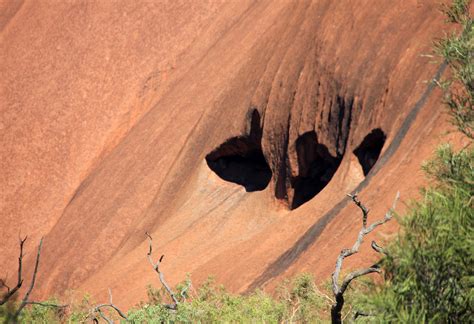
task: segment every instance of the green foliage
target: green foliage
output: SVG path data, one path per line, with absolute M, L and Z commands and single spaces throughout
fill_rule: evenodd
M 43 324 L 54 323 L 61 323 L 65 315 L 63 308 L 51 307 L 46 307 L 38 305 L 32 305 L 23 311 L 20 316 L 20 321 L 23 323 L 39 323 Z M 52 299 L 47 301 L 47 303 L 55 304 L 59 304 L 56 300 Z
M 26 307 L 24 309 L 21 313 L 18 320 L 22 323 L 59 323 L 64 321 L 65 315 L 65 308 L 59 307 L 45 306 L 37 305 L 33 304 Z M 0 323 L 8 323 L 13 321 L 13 315 L 16 311 L 18 307 L 19 302 L 15 301 L 9 301 L 4 305 L 0 306 Z M 45 305 L 59 305 L 58 301 L 53 298 L 48 300 L 43 303 Z
M 282 313 L 282 307 L 270 297 L 260 292 L 247 296 L 234 295 L 226 292 L 224 288 L 215 284 L 213 279 L 209 278 L 188 302 L 184 302 L 180 303 L 177 312 L 171 311 L 162 306 L 162 301 L 150 300 L 151 304 L 142 305 L 137 309 L 131 310 L 128 315 L 129 319 L 133 322 L 138 323 L 162 323 L 221 322 L 277 322 Z M 176 291 L 182 291 L 178 286 Z M 188 286 L 185 282 L 182 286 Z
M 330 300 L 328 303 L 328 298 L 326 293 L 320 291 L 315 284 L 312 275 L 303 273 L 294 278 L 292 281 L 286 280 L 277 289 L 278 295 L 278 299 L 284 303 L 286 311 L 285 319 L 289 322 L 310 323 L 319 322 L 323 319 L 328 319 L 329 315 L 328 311 L 330 306 Z
M 275 298 L 261 291 L 257 291 L 249 295 L 236 295 L 227 292 L 223 286 L 217 285 L 211 276 L 197 291 L 189 292 L 188 301 L 180 303 L 177 311 L 171 311 L 162 306 L 162 299 L 157 302 L 156 298 L 150 299 L 148 304 L 143 304 L 129 312 L 128 317 L 134 323 L 270 323 L 292 322 L 307 323 L 321 322 L 321 318 L 327 316 L 328 303 L 316 286 L 312 277 L 306 274 L 302 274 L 291 281 L 287 281 L 279 287 L 278 294 Z M 176 291 L 181 291 L 178 286 L 189 287 L 189 282 L 177 286 Z
M 469 14 L 468 6 L 470 1 L 464 0 L 455 0 L 451 6 L 445 6 L 444 9 L 449 21 L 460 24 L 463 33 L 454 32 L 446 35 L 435 43 L 435 52 L 447 62 L 450 72 L 450 76 L 443 80 L 437 83 L 442 89 L 444 93 L 444 101 L 448 108 L 453 124 L 470 139 L 474 139 L 474 50 L 474 26 L 473 21 Z
M 425 166 L 425 170 L 437 181 L 432 187 L 424 190 L 423 201 L 413 203 L 407 216 L 402 219 L 403 235 L 388 249 L 392 257 L 385 260 L 384 266 L 388 279 L 367 301 L 380 320 L 413 323 L 433 322 L 438 323 L 451 322 L 458 323 L 469 322 L 474 316 L 474 210 L 473 206 L 474 186 L 473 160 L 474 150 L 469 148 L 456 152 L 449 146 L 442 146 L 438 151 L 436 158 Z
M 82 299 L 80 303 L 73 303 L 69 305 L 68 310 L 67 308 L 68 314 L 67 321 L 65 320 L 62 322 L 73 323 L 82 323 L 86 321 L 90 313 L 90 310 L 93 306 L 93 304 L 90 296 L 86 294 Z
M 446 15 L 447 19 L 448 22 L 457 23 L 461 23 L 468 17 L 468 13 L 470 0 L 454 0 L 451 5 L 444 4 L 443 3 L 441 8 L 442 12 Z
M 465 149 L 455 153 L 451 145 L 445 144 L 438 148 L 436 158 L 424 164 L 422 168 L 429 177 L 434 180 L 436 185 L 445 189 L 458 188 L 467 191 L 472 191 L 472 187 L 474 183 L 474 158 L 472 149 Z

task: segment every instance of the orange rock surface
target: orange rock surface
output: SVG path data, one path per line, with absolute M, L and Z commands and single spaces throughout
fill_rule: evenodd
M 0 144 L 0 275 L 14 280 L 18 250 L 18 235 L 29 234 L 26 268 L 31 269 L 36 241 L 45 236 L 36 293 L 39 298 L 72 290 L 91 293 L 100 301 L 111 287 L 116 303 L 128 307 L 145 298 L 147 284 L 159 285 L 146 259 L 147 246 L 145 230 L 153 234 L 156 252 L 166 254 L 162 268 L 171 284 L 182 280 L 188 271 L 196 285 L 211 274 L 236 293 L 259 287 L 272 287 L 282 278 L 305 270 L 314 273 L 320 282 L 328 278 L 340 249 L 352 245 L 360 224 L 360 213 L 344 195 L 356 189 L 371 211 L 369 219 L 382 218 L 398 190 L 403 198 L 413 197 L 424 180 L 420 165 L 443 139 L 448 126 L 438 92 L 429 81 L 443 72 L 443 66 L 424 54 L 431 54 L 432 41 L 446 28 L 435 1 L 241 1 L 100 1 L 94 2 L 0 1 Z M 365 242 L 363 254 L 347 263 L 347 268 L 369 263 L 376 257 Z M 397 228 L 394 221 L 374 237 L 381 241 L 388 240 Z

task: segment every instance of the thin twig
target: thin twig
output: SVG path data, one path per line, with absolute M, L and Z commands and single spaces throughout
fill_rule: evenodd
M 32 279 L 30 286 L 21 303 L 19 307 L 14 315 L 14 321 L 16 321 L 24 307 L 27 305 L 29 297 L 34 287 L 36 280 L 37 272 L 38 274 L 39 264 L 41 251 L 43 240 L 43 238 L 41 238 L 39 244 L 37 252 L 36 260 Z
M 342 320 L 343 322 L 352 311 L 352 307 L 350 304 L 349 309 L 346 313 L 342 318 Z
M 161 255 L 161 256 L 157 262 L 155 264 L 152 258 L 152 239 L 151 235 L 147 232 L 145 232 L 146 236 L 148 237 L 149 243 L 149 252 L 147 253 L 147 257 L 150 263 L 157 274 L 161 283 L 164 287 L 170 296 L 173 301 L 174 304 L 168 305 L 163 305 L 167 308 L 174 310 L 176 310 L 177 306 L 178 306 L 179 302 L 171 288 L 169 287 L 164 278 L 164 276 L 159 267 L 165 255 Z
M 386 250 L 381 247 L 374 241 L 372 241 L 371 245 L 372 249 L 379 253 L 383 254 L 387 256 L 388 256 L 388 254 Z
M 293 320 L 295 316 L 301 305 L 300 304 L 300 299 L 298 298 L 297 302 L 295 304 L 292 309 L 292 314 L 290 318 L 290 323 L 293 323 Z
M 351 282 L 353 280 L 361 276 L 376 272 L 379 273 L 382 271 L 378 268 L 374 267 L 370 267 L 370 268 L 361 269 L 350 273 L 345 277 L 342 284 L 341 283 L 340 293 L 342 293 L 343 294 Z
M 58 308 L 65 308 L 69 306 L 68 304 L 56 304 L 45 302 L 27 301 L 26 304 L 29 305 L 37 305 L 45 307 Z
M 186 296 L 187 292 L 191 286 L 192 284 L 190 280 L 189 280 L 186 285 L 185 288 L 184 286 L 180 293 L 181 296 L 183 301 L 186 301 Z
M 18 260 L 18 276 L 17 285 L 12 289 L 6 285 L 6 284 L 2 279 L 2 285 L 6 287 L 7 288 L 7 292 L 0 301 L 0 305 L 2 305 L 8 301 L 21 287 L 23 283 L 22 274 L 22 262 L 24 254 L 23 255 L 24 244 L 27 239 L 26 235 L 24 239 L 20 239 L 20 252 Z
M 347 194 L 353 201 L 361 210 L 363 214 L 363 228 L 365 228 L 367 224 L 367 219 L 369 211 L 368 208 L 365 207 L 357 197 L 357 192 L 352 195 L 351 194 Z
M 4 279 L 0 279 L 0 283 L 1 287 L 5 287 L 7 289 L 7 293 L 9 293 L 11 289 L 6 283 L 7 277 Z
M 326 294 L 321 291 L 317 286 L 318 285 L 314 285 L 314 286 L 316 293 L 317 293 L 321 296 L 328 300 L 331 304 L 335 302 L 335 300 L 331 298 Z
M 365 312 L 357 310 L 354 315 L 353 319 L 354 321 L 359 317 L 363 316 L 365 317 L 372 316 L 372 314 L 370 313 Z
M 100 304 L 95 306 L 89 313 L 88 317 L 96 313 L 108 323 L 113 324 L 113 320 L 109 319 L 102 310 L 104 308 L 111 308 L 116 311 L 119 315 L 119 316 L 128 321 L 128 319 L 124 312 L 120 310 L 117 306 L 113 304 L 113 301 L 111 289 L 110 288 L 108 289 L 109 295 L 109 303 Z M 96 316 L 93 320 L 97 322 L 98 322 Z

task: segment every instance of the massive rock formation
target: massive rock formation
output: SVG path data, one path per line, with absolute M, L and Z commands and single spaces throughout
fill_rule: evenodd
M 422 180 L 419 164 L 431 154 L 446 126 L 438 93 L 428 81 L 443 71 L 443 66 L 428 57 L 433 39 L 441 34 L 444 19 L 433 1 L 248 1 L 87 2 L 5 1 L 0 5 L 1 87 L 0 129 L 1 155 L 0 275 L 14 272 L 18 233 L 30 234 L 31 242 L 45 235 L 37 295 L 62 294 L 68 289 L 105 296 L 108 287 L 113 289 L 115 302 L 130 305 L 144 298 L 146 284 L 156 280 L 146 261 L 145 231 L 152 233 L 160 251 L 166 255 L 162 268 L 173 284 L 190 272 L 195 283 L 212 274 L 234 291 L 242 292 L 259 286 L 270 287 L 281 278 L 303 270 L 314 272 L 319 280 L 327 280 L 338 252 L 352 242 L 360 222 L 358 211 L 344 198 L 347 191 L 360 190 L 363 201 L 372 208 L 371 217 L 381 217 L 398 189 L 404 198 L 414 194 Z M 365 264 L 375 257 L 369 252 L 349 265 Z M 387 227 L 385 239 L 396 227 Z

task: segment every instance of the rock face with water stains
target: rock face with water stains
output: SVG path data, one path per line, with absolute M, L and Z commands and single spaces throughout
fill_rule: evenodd
M 153 234 L 157 250 L 167 255 L 162 268 L 172 282 L 180 281 L 188 271 L 196 284 L 211 273 L 235 292 L 273 284 L 283 277 L 302 271 L 312 271 L 321 280 L 327 279 L 339 250 L 351 244 L 359 224 L 357 210 L 344 199 L 346 192 L 358 189 L 363 200 L 372 208 L 371 217 L 381 217 L 398 189 L 404 198 L 416 192 L 423 179 L 418 165 L 431 154 L 446 126 L 437 91 L 427 82 L 442 70 L 421 54 L 429 53 L 432 40 L 442 33 L 443 19 L 432 1 L 378 2 L 314 1 L 187 1 L 67 3 L 26 1 L 7 1 L 0 4 L 1 87 L 0 130 L 1 149 L 0 252 L 1 272 L 14 273 L 18 233 L 30 234 L 29 250 L 40 236 L 45 236 L 37 294 L 44 296 L 72 289 L 101 297 L 112 287 L 115 301 L 130 305 L 145 297 L 145 286 L 156 281 L 145 259 L 145 230 Z M 357 266 L 375 257 L 368 254 L 348 265 Z M 385 238 L 396 228 L 388 226 Z

